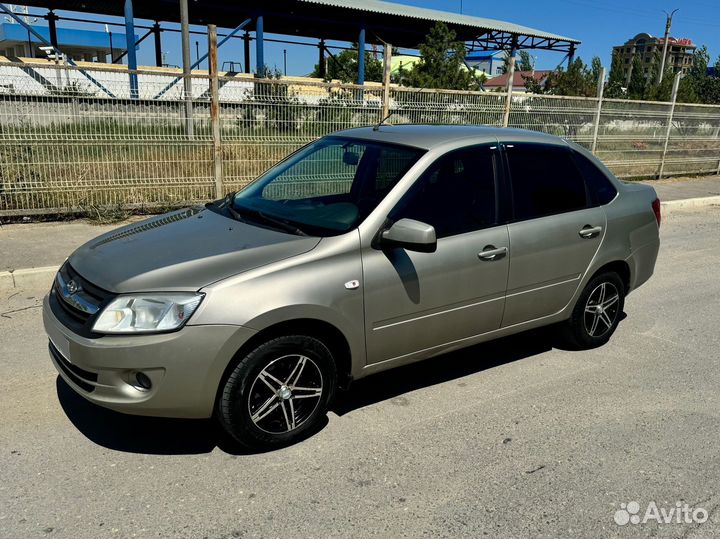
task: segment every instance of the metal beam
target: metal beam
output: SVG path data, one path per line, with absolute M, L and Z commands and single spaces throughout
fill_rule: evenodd
M 111 63 L 117 63 L 129 53 L 126 49 L 124 52 L 113 58 L 111 58 Z M 135 42 L 135 47 L 136 47 L 142 43 L 147 37 L 153 33 L 153 32 L 154 31 L 150 30 L 136 41 Z
M 570 44 L 570 49 L 568 53 L 568 71 L 574 61 L 575 53 L 575 44 Z
M 45 17 L 48 22 L 49 31 L 50 39 L 50 43 L 54 48 L 58 49 L 57 32 L 56 21 L 60 18 L 50 9 Z
M 245 31 L 243 39 L 244 51 L 244 73 L 251 73 L 251 66 L 250 43 L 250 35 L 248 31 Z
M 218 42 L 217 47 L 220 47 L 233 37 L 246 26 L 251 23 L 251 19 L 247 19 L 234 29 L 228 34 L 220 41 Z M 180 78 L 176 78 L 171 82 L 160 92 L 155 96 L 155 100 L 156 99 L 162 96 L 180 80 Z M 208 58 L 208 54 L 206 53 L 190 66 L 190 70 L 197 68 L 200 64 Z
M 326 77 L 326 73 L 325 50 L 325 39 L 320 39 L 318 46 L 319 53 L 318 56 L 318 62 L 319 74 L 320 78 L 325 79 Z
M 154 43 L 155 61 L 157 67 L 162 67 L 163 63 L 162 56 L 161 31 L 162 32 L 159 22 L 160 21 L 156 21 L 153 26 L 151 31 L 153 32 L 154 36 Z
M 139 98 L 137 70 L 137 64 L 134 22 L 133 7 L 132 0 L 125 0 L 124 5 L 125 27 L 128 62 L 130 93 L 131 98 L 135 99 Z
M 256 34 L 256 73 L 259 78 L 264 78 L 265 74 L 264 47 L 264 22 L 263 15 L 258 15 L 256 19 L 256 26 L 255 30 Z
M 31 34 L 35 36 L 38 40 L 46 46 L 52 46 L 54 54 L 58 57 L 63 54 L 58 48 L 50 43 L 29 24 L 25 22 L 22 18 L 18 16 L 4 4 L 0 2 L 0 10 L 17 22 Z M 114 98 L 116 96 L 101 83 L 82 69 L 80 67 L 79 72 L 109 96 Z M 76 63 L 70 57 L 65 57 L 68 64 L 75 67 L 78 67 Z

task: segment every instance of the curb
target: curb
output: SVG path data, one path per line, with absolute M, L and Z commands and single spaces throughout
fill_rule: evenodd
M 0 294 L 18 289 L 50 289 L 54 276 L 60 266 L 45 267 L 22 269 L 0 272 Z
M 46 267 L 20 269 L 0 272 L 0 294 L 17 289 L 24 288 L 36 288 L 49 289 L 59 266 L 50 266 Z M 720 205 L 720 196 L 710 196 L 661 202 L 662 209 L 669 211 L 678 209 L 693 208 L 716 205 Z
M 676 209 L 693 208 L 705 206 L 720 205 L 720 195 L 716 196 L 712 196 L 675 200 L 661 202 L 662 209 L 672 210 Z

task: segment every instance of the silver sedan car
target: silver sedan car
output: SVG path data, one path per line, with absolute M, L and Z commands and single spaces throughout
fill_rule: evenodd
M 210 204 L 176 211 L 117 229 L 82 245 L 63 265 L 44 303 L 44 322 L 53 363 L 68 386 L 93 403 L 131 414 L 194 418 L 214 417 L 236 440 L 253 448 L 278 448 L 310 434 L 322 420 L 337 388 L 371 374 L 540 326 L 555 325 L 576 349 L 606 344 L 619 323 L 627 294 L 651 278 L 659 248 L 660 204 L 652 187 L 618 181 L 593 155 L 566 140 L 534 132 L 474 126 L 403 126 L 348 129 L 319 139 L 284 159 L 242 190 Z

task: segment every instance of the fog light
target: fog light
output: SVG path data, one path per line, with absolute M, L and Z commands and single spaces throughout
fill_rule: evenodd
M 135 379 L 138 387 L 147 390 L 151 389 L 152 383 L 149 377 L 145 373 L 141 372 L 137 372 L 135 375 Z

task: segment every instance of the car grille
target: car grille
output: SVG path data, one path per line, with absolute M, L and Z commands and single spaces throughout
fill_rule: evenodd
M 78 274 L 67 261 L 59 270 L 51 290 L 50 299 L 51 308 L 56 317 L 67 327 L 76 333 L 85 336 L 91 336 L 91 331 L 96 317 L 102 309 L 115 295 L 98 287 L 88 281 Z
M 67 361 L 55 346 L 49 341 L 49 347 L 50 353 L 61 371 L 74 383 L 83 390 L 89 393 L 93 392 L 96 386 L 94 385 L 98 379 L 98 375 L 80 368 Z

